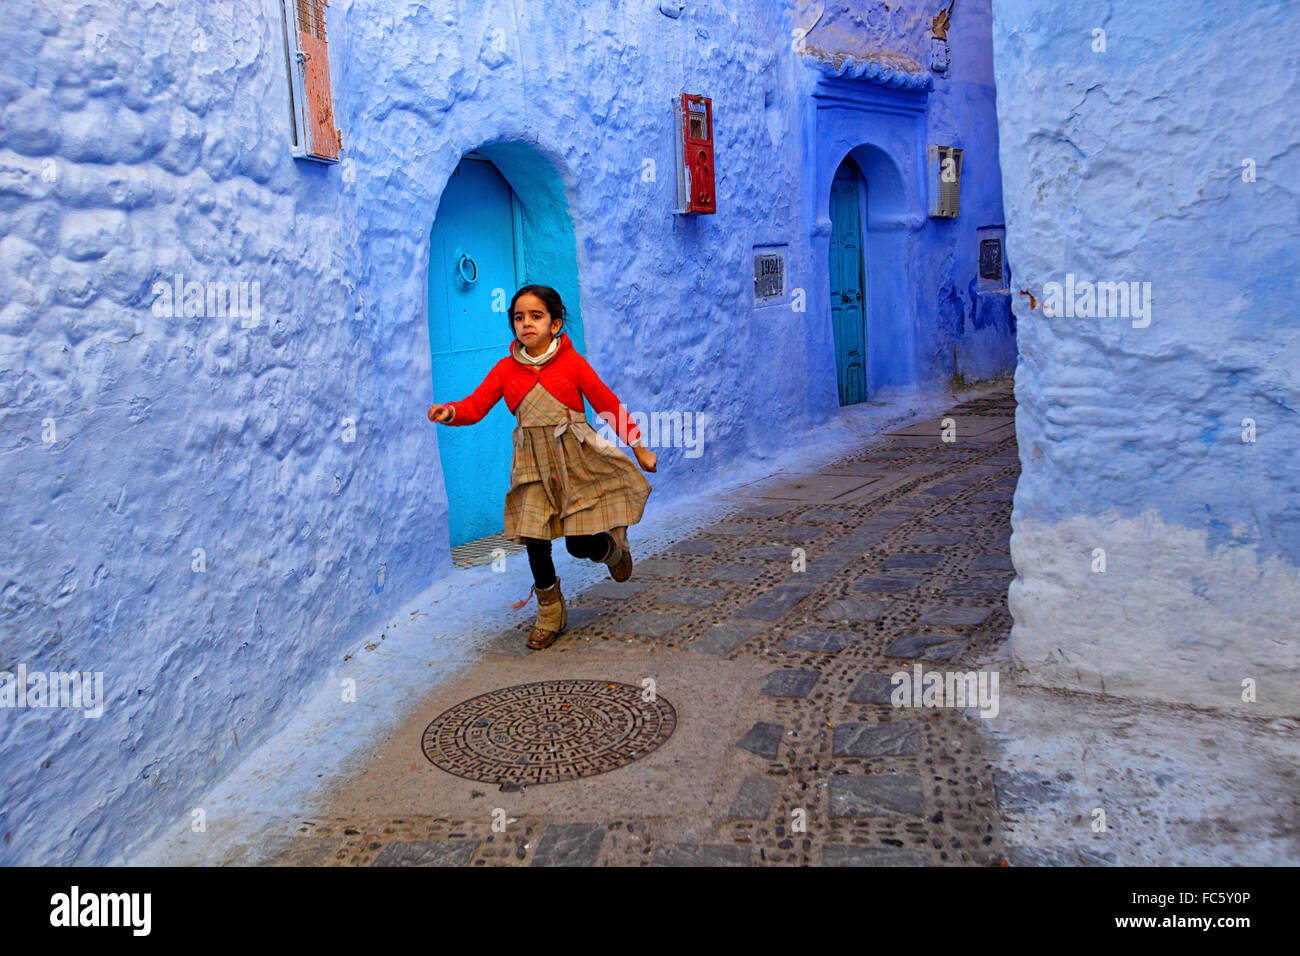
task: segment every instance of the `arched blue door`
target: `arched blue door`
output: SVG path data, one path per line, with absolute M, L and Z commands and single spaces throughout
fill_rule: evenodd
M 859 196 L 860 173 L 856 163 L 847 156 L 833 178 L 829 207 L 832 229 L 829 260 L 831 308 L 836 355 L 839 401 L 841 406 L 866 401 L 868 397 L 867 376 L 867 344 L 864 302 L 865 282 Z
M 515 199 L 512 189 L 491 162 L 467 156 L 462 159 L 444 191 L 430 237 L 428 310 L 434 398 L 439 403 L 466 397 L 506 353 L 513 336 L 504 311 L 493 311 L 494 290 L 504 290 L 503 310 L 518 287 L 519 237 L 515 228 Z M 503 530 L 504 501 L 509 482 L 514 420 L 502 399 L 484 420 L 470 427 L 441 427 L 437 435 L 450 510 L 450 543 L 453 547 Z

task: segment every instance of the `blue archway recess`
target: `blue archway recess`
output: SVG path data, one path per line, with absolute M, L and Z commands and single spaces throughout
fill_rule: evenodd
M 865 320 L 869 362 L 867 380 L 872 390 L 881 386 L 911 384 L 915 378 L 914 349 L 914 315 L 911 303 L 907 233 L 912 227 L 907 214 L 907 194 L 901 171 L 889 154 L 877 146 L 863 143 L 850 151 L 848 157 L 856 163 L 862 179 L 864 236 L 863 247 L 865 273 L 869 278 L 865 297 Z
M 931 81 L 927 71 L 901 71 L 864 61 L 832 62 L 806 58 L 817 74 L 811 92 L 815 161 L 814 193 L 810 198 L 816 209 L 812 234 L 819 270 L 828 278 L 834 225 L 830 209 L 835 178 L 847 157 L 857 164 L 860 175 L 859 204 L 866 292 L 864 296 L 867 357 L 867 389 L 870 394 L 882 387 L 913 384 L 916 379 L 917 306 L 915 290 L 921 279 L 914 275 L 917 240 L 927 223 L 923 198 L 925 114 Z M 828 372 L 809 381 L 809 401 L 820 402 L 828 395 L 822 386 L 834 371 L 832 301 L 817 302 L 826 317 L 826 335 L 812 336 L 818 351 L 809 361 Z M 824 281 L 818 296 L 830 296 L 830 281 Z
M 506 352 L 513 336 L 503 310 L 520 284 L 539 283 L 556 287 L 568 311 L 566 331 L 579 351 L 585 350 L 578 289 L 576 242 L 562 182 L 553 165 L 536 150 L 524 143 L 493 143 L 466 153 L 447 182 L 430 235 L 427 308 L 434 400 L 453 401 L 470 393 Z M 503 531 L 504 495 L 508 487 L 515 420 L 502 400 L 484 420 L 471 427 L 438 429 L 439 453 L 449 506 L 450 547 Z

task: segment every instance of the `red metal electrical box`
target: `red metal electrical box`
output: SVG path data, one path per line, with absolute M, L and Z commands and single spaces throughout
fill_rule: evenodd
M 716 213 L 714 149 L 711 98 L 683 93 L 673 101 L 675 121 L 678 171 L 678 192 L 677 213 Z

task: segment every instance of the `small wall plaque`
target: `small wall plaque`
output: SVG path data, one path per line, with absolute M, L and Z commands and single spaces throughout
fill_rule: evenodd
M 779 300 L 785 298 L 785 256 L 783 251 L 756 251 L 754 257 L 754 277 L 755 303 L 763 303 Z

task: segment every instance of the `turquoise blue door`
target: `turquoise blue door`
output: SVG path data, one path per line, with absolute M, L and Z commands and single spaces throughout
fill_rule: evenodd
M 859 203 L 860 174 L 856 162 L 847 157 L 837 171 L 832 184 L 830 203 L 832 230 L 829 256 L 831 307 L 836 354 L 839 402 L 842 406 L 866 401 L 868 396 L 866 369 L 867 361 L 864 301 L 863 247 Z
M 513 336 L 504 311 L 493 312 L 494 296 L 503 311 L 518 287 L 515 200 L 510 186 L 492 163 L 466 156 L 461 161 L 445 189 L 430 236 L 428 307 L 434 402 L 461 400 L 480 384 L 495 363 L 505 356 Z M 450 546 L 454 546 L 503 531 L 504 500 L 509 484 L 514 419 L 502 399 L 480 423 L 465 427 L 439 427 L 438 434 L 442 467 L 450 508 Z

